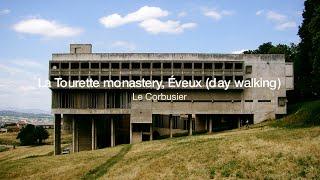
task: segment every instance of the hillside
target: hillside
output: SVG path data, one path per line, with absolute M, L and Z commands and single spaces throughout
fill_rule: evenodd
M 317 120 L 318 111 L 316 108 L 320 101 L 315 101 L 298 105 L 290 109 L 291 114 L 282 120 L 268 122 L 251 127 L 217 133 L 160 140 L 129 145 L 124 145 L 93 151 L 82 152 L 68 155 L 52 156 L 53 147 L 49 145 L 37 147 L 19 147 L 0 153 L 0 179 L 16 178 L 31 179 L 77 179 L 81 178 L 86 179 L 160 179 L 209 179 L 234 178 L 257 179 L 288 179 L 307 178 L 320 179 L 320 126 L 313 126 L 311 122 L 318 122 L 309 119 Z M 297 123 L 294 127 L 290 123 Z
M 320 175 L 320 127 L 316 127 L 292 129 L 271 128 L 267 127 L 237 130 L 216 134 L 185 137 L 147 142 L 130 145 L 125 145 L 93 151 L 84 152 L 68 155 L 63 155 L 56 157 L 52 156 L 52 146 L 30 147 L 19 147 L 14 150 L 5 151 L 0 153 L 0 179 L 17 178 L 37 178 L 46 179 L 61 178 L 68 179 L 84 177 L 90 179 L 99 177 L 106 178 L 134 179 L 165 178 L 175 178 L 182 179 L 187 177 L 192 178 L 205 178 L 203 179 L 226 177 L 252 178 L 256 177 L 263 178 L 295 178 L 302 177 L 319 179 Z

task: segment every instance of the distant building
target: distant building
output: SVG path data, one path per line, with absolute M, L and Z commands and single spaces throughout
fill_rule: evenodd
M 285 62 L 284 55 L 250 54 L 216 54 L 194 53 L 92 53 L 92 46 L 88 44 L 70 44 L 70 53 L 53 54 L 49 66 L 49 74 L 51 82 L 52 98 L 52 112 L 55 118 L 55 154 L 61 154 L 61 120 L 72 128 L 73 134 L 73 152 L 107 147 L 125 143 L 132 143 L 147 140 L 151 140 L 163 136 L 171 137 L 175 134 L 186 133 L 190 135 L 194 132 L 215 131 L 240 127 L 244 122 L 255 123 L 274 118 L 278 115 L 286 114 L 287 103 L 286 90 L 293 90 L 293 70 L 292 63 Z M 65 80 L 85 80 L 90 78 L 101 83 L 105 80 L 163 80 L 166 88 L 168 79 L 173 75 L 178 80 L 201 80 L 205 83 L 206 79 L 227 80 L 232 82 L 228 90 L 217 88 L 209 90 L 202 88 L 184 88 L 173 89 L 167 88 L 157 91 L 153 89 L 141 88 L 58 88 L 54 78 L 61 78 Z M 251 80 L 255 78 L 262 78 L 268 80 L 276 80 L 281 83 L 281 88 L 273 90 L 266 88 L 252 88 L 236 87 L 232 80 Z M 134 99 L 133 92 L 137 96 L 151 93 L 155 97 L 164 97 L 163 99 L 143 100 Z M 180 98 L 179 94 L 186 97 Z
M 16 123 L 16 124 L 19 129 L 23 128 L 24 127 L 28 124 L 27 120 L 23 119 L 22 119 L 20 120 Z

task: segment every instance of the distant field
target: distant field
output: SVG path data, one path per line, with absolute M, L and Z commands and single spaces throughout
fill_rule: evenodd
M 52 156 L 53 146 L 49 145 L 34 147 L 19 147 L 0 152 L 0 179 L 8 179 L 12 178 L 25 179 L 95 179 L 99 178 L 105 179 L 211 179 L 232 178 L 257 179 L 320 179 L 320 126 L 317 127 L 320 101 L 298 104 L 290 115 L 281 120 L 271 121 L 253 126 L 248 129 L 244 128 L 218 133 L 145 142 L 131 145 L 124 145 L 92 151 L 81 152 L 68 155 Z M 70 135 L 65 135 L 65 142 L 70 142 Z M 52 143 L 52 138 L 47 141 Z
M 19 145 L 19 139 L 16 139 L 18 132 L 11 132 L 9 133 L 0 133 L 0 145 Z M 62 132 L 62 142 L 63 144 L 67 144 L 72 142 L 72 134 L 64 132 Z M 53 129 L 50 129 L 48 130 L 49 134 L 49 138 L 45 141 L 43 142 L 46 144 L 53 144 Z

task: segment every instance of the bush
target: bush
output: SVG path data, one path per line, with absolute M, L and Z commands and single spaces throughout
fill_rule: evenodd
M 39 126 L 35 126 L 31 124 L 29 124 L 22 128 L 18 134 L 17 139 L 19 139 L 21 145 L 34 145 L 38 144 L 38 145 L 42 144 L 43 140 L 48 139 L 49 135 L 48 131 L 43 128 L 44 127 Z

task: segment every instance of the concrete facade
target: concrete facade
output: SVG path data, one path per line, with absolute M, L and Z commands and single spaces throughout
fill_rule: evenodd
M 73 152 L 112 146 L 123 143 L 130 143 L 159 138 L 163 136 L 173 137 L 175 134 L 186 133 L 190 135 L 194 132 L 213 131 L 241 127 L 244 122 L 258 123 L 264 120 L 274 118 L 278 115 L 286 114 L 286 90 L 293 90 L 293 70 L 292 63 L 285 62 L 284 55 L 221 54 L 187 53 L 92 53 L 92 45 L 72 44 L 70 48 L 70 53 L 53 54 L 49 66 L 49 77 L 51 81 L 52 99 L 52 112 L 55 116 L 55 147 L 59 146 L 60 130 L 59 118 L 63 114 L 63 119 L 69 119 L 63 122 L 73 128 Z M 204 88 L 187 88 L 183 89 L 167 88 L 158 91 L 154 89 L 138 88 L 134 89 L 128 88 L 58 88 L 53 79 L 59 77 L 65 80 L 84 80 L 88 78 L 102 82 L 106 80 L 135 80 L 139 79 L 164 80 L 173 75 L 179 80 L 200 80 L 204 81 L 208 78 L 212 79 L 237 80 L 255 78 L 267 80 L 276 80 L 281 83 L 280 88 L 275 90 L 268 88 L 240 88 L 231 83 L 228 90 L 217 88 L 208 90 Z M 168 95 L 180 93 L 187 96 L 184 100 L 163 100 L 159 101 L 141 100 L 133 100 L 133 94 L 138 95 L 143 95 L 147 93 Z M 55 148 L 56 155 L 60 153 L 62 148 Z

